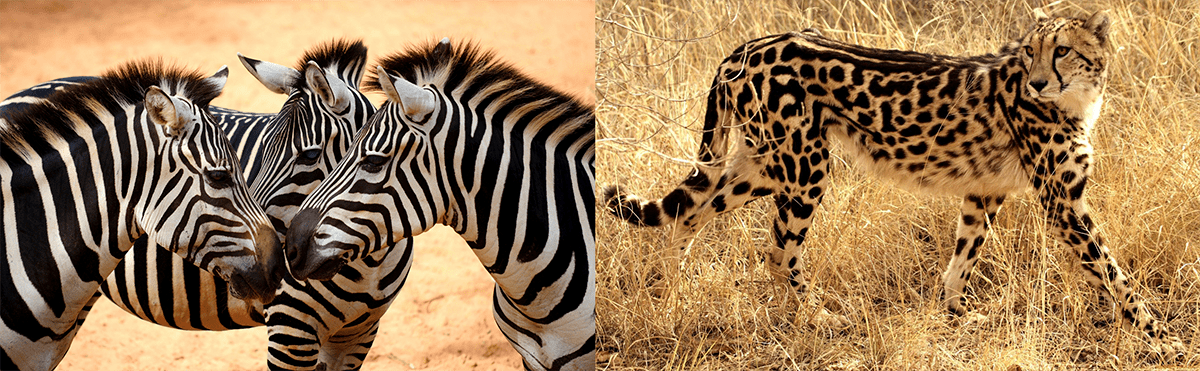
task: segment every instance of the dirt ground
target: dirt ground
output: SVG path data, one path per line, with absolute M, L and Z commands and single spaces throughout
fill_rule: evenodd
M 214 105 L 254 112 L 274 112 L 285 98 L 266 91 L 238 62 L 234 53 L 291 66 L 307 47 L 335 38 L 363 38 L 373 60 L 417 42 L 450 37 L 453 41 L 473 40 L 540 80 L 594 103 L 594 6 L 592 1 L 520 2 L 256 2 L 252 3 L 130 2 L 80 2 L 0 1 L 0 98 L 39 82 L 65 76 L 96 75 L 125 61 L 156 56 L 207 72 L 215 72 L 222 64 L 230 67 L 229 83 Z M 496 327 L 490 311 L 492 281 L 463 241 L 448 228 L 440 227 L 416 238 L 416 260 L 407 284 L 386 315 L 364 370 L 435 369 L 511 370 L 520 368 L 519 357 Z M 59 370 L 265 370 L 266 328 L 221 332 L 188 332 L 159 327 L 134 318 L 102 299 L 88 318 Z M 377 104 L 383 99 L 372 94 Z

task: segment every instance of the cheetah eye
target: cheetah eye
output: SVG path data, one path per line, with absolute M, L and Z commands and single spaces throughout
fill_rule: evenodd
M 1033 57 L 1034 51 L 1032 47 L 1027 45 L 1027 46 L 1024 47 L 1024 50 L 1027 56 L 1032 57 Z
M 1071 51 L 1071 48 L 1063 46 L 1060 46 L 1056 48 L 1055 52 L 1056 56 L 1060 56 L 1058 57 L 1064 56 Z

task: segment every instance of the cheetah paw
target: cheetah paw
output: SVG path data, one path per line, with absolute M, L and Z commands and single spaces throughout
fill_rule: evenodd
M 981 324 L 989 322 L 989 317 L 986 316 L 977 312 L 968 312 L 960 316 L 961 324 Z
M 826 309 L 822 308 L 813 317 L 812 322 L 815 326 L 840 332 L 845 330 L 850 327 L 851 323 L 847 316 L 835 314 Z
M 1188 353 L 1187 349 L 1178 336 L 1167 336 L 1169 337 L 1151 339 L 1151 345 L 1152 351 L 1160 356 L 1165 360 L 1180 360 Z

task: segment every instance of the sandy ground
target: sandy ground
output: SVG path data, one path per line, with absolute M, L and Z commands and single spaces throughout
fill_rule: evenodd
M 373 60 L 417 42 L 450 37 L 454 40 L 474 40 L 537 78 L 594 103 L 594 6 L 591 1 L 543 2 L 258 2 L 253 3 L 127 2 L 73 2 L 0 1 L 0 98 L 34 84 L 59 77 L 98 74 L 127 60 L 158 56 L 210 73 L 227 64 L 231 74 L 223 95 L 214 101 L 215 105 L 254 112 L 273 112 L 283 103 L 283 96 L 269 93 L 238 64 L 235 53 L 291 66 L 308 47 L 335 37 L 363 38 Z M 491 280 L 464 242 L 448 228 L 438 228 L 416 238 L 416 261 L 408 282 L 385 318 L 364 370 L 433 369 L 519 370 L 521 360 L 494 325 L 490 310 Z M 174 330 L 140 321 L 102 299 L 86 321 L 59 370 L 176 370 L 265 370 L 266 329 L 262 328 L 222 332 L 194 332 Z M 377 104 L 383 99 L 372 94 Z

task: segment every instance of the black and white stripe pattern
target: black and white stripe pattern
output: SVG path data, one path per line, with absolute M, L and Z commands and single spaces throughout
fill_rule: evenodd
M 0 369 L 50 370 L 62 359 L 98 290 L 101 280 L 113 270 L 137 238 L 143 236 L 231 283 L 231 292 L 238 297 L 268 301 L 275 296 L 283 264 L 279 257 L 279 241 L 265 213 L 251 197 L 229 143 L 207 111 L 208 102 L 219 94 L 227 75 L 225 68 L 210 78 L 157 63 L 131 63 L 94 80 L 80 82 L 41 99 L 36 92 L 24 96 L 35 100 L 3 105 L 0 128 L 0 239 L 6 259 L 0 262 L 0 288 L 3 292 L 0 333 Z
M 287 253 L 294 278 L 327 280 L 349 263 L 371 258 L 396 242 L 421 233 L 439 222 L 455 228 L 465 239 L 497 282 L 494 298 L 495 319 L 530 369 L 593 369 L 595 360 L 594 124 L 593 108 L 535 81 L 470 44 L 454 48 L 445 39 L 384 59 L 375 85 L 389 98 L 361 131 L 346 157 L 305 201 L 289 230 Z
M 289 95 L 279 114 L 259 114 L 214 107 L 210 110 L 235 147 L 257 199 L 264 205 L 281 232 L 305 196 L 315 188 L 347 151 L 352 138 L 376 108 L 356 89 L 363 76 L 367 49 L 359 42 L 336 41 L 316 47 L 303 55 L 296 69 L 243 57 L 244 65 L 270 89 Z M 319 358 L 339 369 L 359 369 L 374 339 L 378 321 L 398 291 L 411 264 L 410 242 L 404 239 L 395 249 L 347 268 L 339 279 L 318 285 L 300 284 L 288 278 L 275 300 L 267 306 L 267 312 L 287 312 L 283 319 L 304 318 L 275 326 L 281 333 L 271 336 L 271 367 L 298 370 L 314 368 Z M 265 325 L 264 306 L 259 302 L 239 300 L 228 295 L 228 284 L 140 240 L 101 288 L 121 308 L 145 320 L 168 327 L 195 330 L 221 330 L 247 328 Z M 348 99 L 345 104 L 336 104 L 339 98 Z

